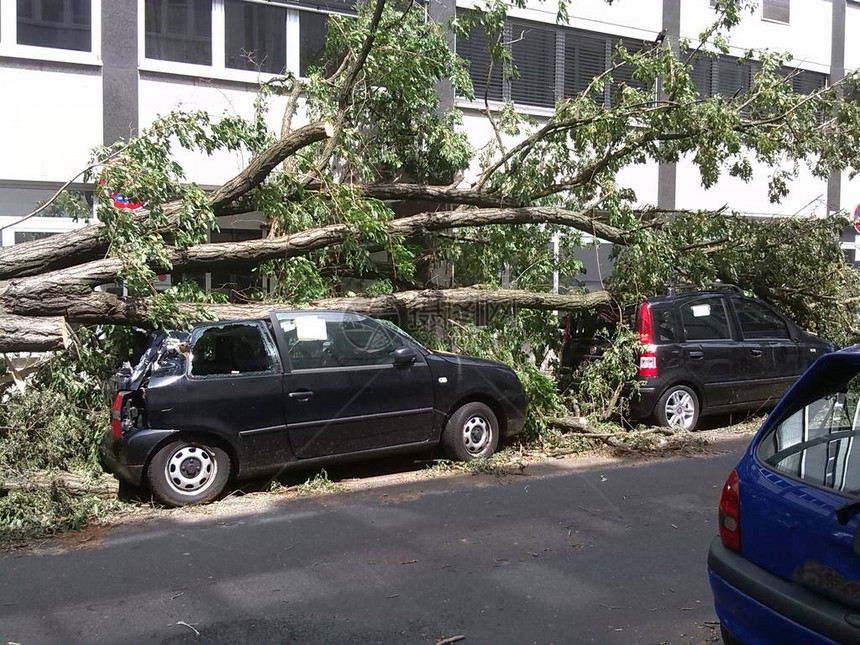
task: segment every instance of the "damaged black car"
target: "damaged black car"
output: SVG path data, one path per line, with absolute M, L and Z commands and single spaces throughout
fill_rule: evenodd
M 441 445 L 448 458 L 466 460 L 492 455 L 501 439 L 519 433 L 525 424 L 526 399 L 521 383 L 509 366 L 486 360 L 429 351 L 392 323 L 350 312 L 328 311 L 280 311 L 262 319 L 200 324 L 188 331 L 155 334 L 136 366 L 118 377 L 110 424 L 101 448 L 102 466 L 128 485 L 147 487 L 153 498 L 164 505 L 177 506 L 214 501 L 230 482 L 274 474 L 286 467 L 304 466 L 425 450 Z

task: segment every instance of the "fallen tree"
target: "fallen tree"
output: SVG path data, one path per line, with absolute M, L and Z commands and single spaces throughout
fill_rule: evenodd
M 841 82 L 804 95 L 793 93 L 784 55 L 761 53 L 753 84 L 732 96 L 700 97 L 690 76 L 692 58 L 670 42 L 633 51 L 617 48 L 611 66 L 579 94 L 557 104 L 555 115 L 536 125 L 507 114 L 503 123 L 487 104 L 485 114 L 499 136 L 482 150 L 474 150 L 457 126 L 456 111 L 440 111 L 435 83 L 446 79 L 464 96 L 474 96 L 462 62 L 447 46 L 443 26 L 425 21 L 420 11 L 379 0 L 360 9 L 358 18 L 331 18 L 328 49 L 341 64 L 329 75 L 318 69 L 306 81 L 286 77 L 264 85 L 252 120 L 229 116 L 214 122 L 206 113 L 173 113 L 158 120 L 138 137 L 94 150 L 91 177 L 96 186 L 98 220 L 70 233 L 0 249 L 0 312 L 7 328 L 5 350 L 61 346 L 64 323 L 185 324 L 194 318 L 328 301 L 345 291 L 344 276 L 371 276 L 358 284 L 375 295 L 341 298 L 339 306 L 379 312 L 428 306 L 430 292 L 437 303 L 473 297 L 486 301 L 488 290 L 468 290 L 476 284 L 513 287 L 497 297 L 511 306 L 545 309 L 552 272 L 574 273 L 579 266 L 573 249 L 598 238 L 622 249 L 606 286 L 619 304 L 653 293 L 662 283 L 731 280 L 787 308 L 809 328 L 852 330 L 857 283 L 843 265 L 836 238 L 842 220 L 793 223 L 793 238 L 766 222 L 753 222 L 725 213 L 663 211 L 637 205 L 633 194 L 617 184 L 617 173 L 630 165 L 688 159 L 699 166 L 704 185 L 714 185 L 722 171 L 752 181 L 751 159 L 771 168 L 767 187 L 774 200 L 784 195 L 801 162 L 822 178 L 841 169 L 860 152 L 858 109 L 841 98 Z M 155 295 L 149 286 L 156 272 L 257 270 L 276 285 L 265 304 L 193 305 L 177 290 Z M 236 176 L 208 193 L 189 183 L 171 155 L 175 143 L 208 154 L 219 150 L 251 152 L 251 161 Z M 271 227 L 269 237 L 242 242 L 206 243 L 206 234 L 224 215 L 254 211 Z M 718 18 L 696 51 L 706 53 L 717 35 L 733 26 L 749 3 L 744 0 L 719 2 Z M 275 91 L 290 94 L 278 137 L 264 125 L 267 97 Z M 423 267 L 455 266 L 454 279 L 415 278 L 419 256 Z M 136 210 L 116 208 L 109 196 L 119 192 L 143 204 Z M 606 301 L 572 294 L 554 310 Z M 129 295 L 120 298 L 93 288 L 122 280 Z M 461 180 L 462 172 L 477 156 L 481 170 L 471 183 Z M 635 71 L 636 86 L 612 79 L 621 67 Z M 375 272 L 372 252 L 386 251 L 387 273 Z M 814 254 L 791 254 L 799 238 L 819 251 Z M 398 217 L 401 204 L 422 204 L 423 212 Z M 488 7 L 474 15 L 485 24 L 502 8 Z M 307 124 L 293 129 L 300 95 Z M 594 100 L 611 86 L 612 105 Z M 396 292 L 395 284 L 432 288 Z M 652 89 L 659 78 L 662 92 L 655 100 Z M 517 143 L 508 146 L 501 134 L 515 136 Z
M 579 294 L 559 294 L 499 289 L 452 288 L 399 292 L 383 295 L 338 297 L 311 301 L 303 305 L 314 309 L 345 310 L 377 316 L 397 315 L 405 312 L 433 314 L 444 319 L 480 308 L 492 310 L 528 309 L 563 312 L 588 309 L 611 303 L 611 298 L 605 290 Z M 0 352 L 21 351 L 48 351 L 65 347 L 69 344 L 68 323 L 95 324 L 131 324 L 146 325 L 150 324 L 149 301 L 143 298 L 125 298 L 106 292 L 94 292 L 84 296 L 73 294 L 55 301 L 51 307 L 64 311 L 65 316 L 43 317 L 23 315 L 0 315 Z M 293 309 L 289 303 L 266 302 L 241 304 L 208 303 L 203 314 L 198 303 L 178 303 L 179 311 L 190 319 L 205 317 L 214 320 L 230 320 L 265 317 L 270 311 Z

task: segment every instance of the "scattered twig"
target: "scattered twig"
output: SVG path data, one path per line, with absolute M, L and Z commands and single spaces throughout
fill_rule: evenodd
M 457 635 L 451 637 L 442 639 L 437 641 L 435 645 L 449 645 L 466 639 L 465 635 Z
M 179 621 L 175 624 L 185 626 L 192 630 L 198 636 L 200 636 L 200 632 L 193 626 L 184 621 Z

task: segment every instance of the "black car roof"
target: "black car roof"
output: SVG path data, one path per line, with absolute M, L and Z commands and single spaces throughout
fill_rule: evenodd
M 678 292 L 673 294 L 663 294 L 644 299 L 650 304 L 657 304 L 681 302 L 706 296 L 714 296 L 731 295 L 743 297 L 748 297 L 741 293 L 733 290 L 717 289 L 703 289 L 699 290 Z

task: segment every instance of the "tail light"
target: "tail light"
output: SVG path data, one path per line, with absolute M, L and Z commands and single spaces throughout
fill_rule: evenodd
M 124 396 L 123 392 L 117 393 L 113 402 L 111 414 L 111 426 L 113 435 L 118 438 L 122 436 L 121 421 L 121 410 Z
M 565 317 L 565 321 L 562 340 L 562 344 L 566 343 L 569 335 L 570 321 L 570 317 L 569 315 Z
M 728 548 L 740 553 L 741 547 L 740 543 L 739 508 L 739 484 L 737 471 L 733 470 L 728 477 L 722 489 L 719 504 L 719 530 L 722 543 Z
M 639 338 L 640 342 L 643 346 L 640 351 L 639 360 L 639 371 L 638 373 L 640 377 L 653 377 L 657 376 L 657 366 L 656 347 L 653 343 L 653 330 L 650 306 L 648 302 L 643 302 L 640 308 L 639 317 Z

